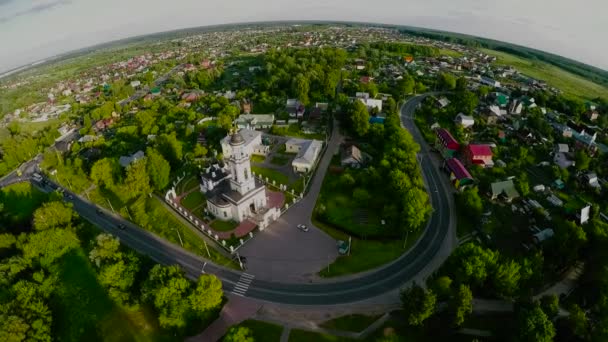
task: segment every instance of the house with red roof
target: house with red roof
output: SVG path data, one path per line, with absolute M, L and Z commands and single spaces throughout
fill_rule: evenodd
M 458 189 L 462 189 L 468 185 L 473 184 L 474 180 L 469 172 L 462 163 L 461 161 L 455 158 L 449 158 L 444 161 L 444 169 L 449 173 L 452 184 Z
M 489 145 L 481 144 L 470 144 L 465 147 L 464 153 L 465 159 L 469 165 L 479 165 L 486 168 L 493 167 L 494 163 L 492 159 L 493 156 L 492 151 Z
M 449 131 L 443 128 L 440 128 L 436 130 L 437 139 L 436 143 L 436 147 L 440 152 L 444 158 L 449 158 L 453 157 L 455 153 L 459 150 L 460 146 L 457 140 L 453 137 Z

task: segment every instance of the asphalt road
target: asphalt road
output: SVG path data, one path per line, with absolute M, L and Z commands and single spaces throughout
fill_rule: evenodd
M 450 209 L 449 191 L 428 154 L 428 147 L 415 127 L 411 119 L 416 106 L 425 95 L 410 99 L 402 108 L 402 124 L 413 132 L 414 139 L 423 147 L 419 158 L 426 181 L 431 202 L 434 209 L 425 232 L 414 248 L 395 261 L 381 268 L 358 277 L 332 282 L 297 284 L 272 282 L 256 279 L 250 275 L 244 274 L 248 284 L 244 296 L 276 303 L 307 305 L 327 305 L 349 303 L 371 298 L 393 290 L 412 279 L 438 256 L 444 240 L 448 234 L 450 223 Z M 221 267 L 206 261 L 202 258 L 166 241 L 103 209 L 98 209 L 94 204 L 74 195 L 69 201 L 73 202 L 75 210 L 83 217 L 102 229 L 120 238 L 123 243 L 163 264 L 179 264 L 190 278 L 196 278 L 203 272 L 214 274 L 222 280 L 225 291 L 233 291 L 238 282 L 243 289 L 242 277 L 243 273 Z M 127 228 L 123 230 L 117 228 L 120 222 Z M 47 191 L 54 190 L 48 187 L 43 187 Z

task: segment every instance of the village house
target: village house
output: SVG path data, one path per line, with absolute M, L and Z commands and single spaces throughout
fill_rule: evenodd
M 463 113 L 459 113 L 456 117 L 454 122 L 458 125 L 462 126 L 464 128 L 468 128 L 473 126 L 475 122 L 473 117 L 471 116 L 464 115 Z
M 124 168 L 128 167 L 130 165 L 134 162 L 138 160 L 143 159 L 145 156 L 144 152 L 140 150 L 129 156 L 121 156 L 119 159 L 119 164 Z
M 491 149 L 489 145 L 474 144 L 470 144 L 465 147 L 464 153 L 466 160 L 469 165 L 479 165 L 485 168 L 490 168 L 494 166 L 494 163 L 492 159 L 493 154 Z
M 586 114 L 587 118 L 591 121 L 596 121 L 598 119 L 599 115 L 599 113 L 595 110 L 590 110 L 586 112 Z
M 460 161 L 456 158 L 449 158 L 444 161 L 443 167 L 449 174 L 450 180 L 456 189 L 464 189 L 468 185 L 473 184 L 474 180 L 470 173 Z
M 293 171 L 299 173 L 307 173 L 311 171 L 315 164 L 319 156 L 322 149 L 322 142 L 317 140 L 312 140 L 292 138 L 285 143 L 286 151 L 288 153 L 297 153 L 292 163 Z
M 584 179 L 587 185 L 595 189 L 600 189 L 601 187 L 600 183 L 599 182 L 597 174 L 594 172 L 588 172 L 583 175 L 583 179 Z
M 510 202 L 514 199 L 519 198 L 519 193 L 518 193 L 512 180 L 507 180 L 505 181 L 492 183 L 491 186 L 492 200 L 497 200 L 495 199 L 501 198 L 505 200 L 506 202 Z
M 437 140 L 435 146 L 440 152 L 444 158 L 449 158 L 453 157 L 455 153 L 459 150 L 460 146 L 458 142 L 451 134 L 450 132 L 443 128 L 436 129 Z
M 305 108 L 303 104 L 299 101 L 296 99 L 288 99 L 286 102 L 286 110 L 290 117 L 294 118 L 294 117 L 299 119 L 303 117 L 305 113 Z
M 274 124 L 275 118 L 273 114 L 241 114 L 235 121 L 235 123 L 238 128 L 255 129 L 268 129 Z
M 445 97 L 441 97 L 435 101 L 436 105 L 439 109 L 443 109 L 444 108 L 450 104 L 450 101 Z
M 346 167 L 356 168 L 360 168 L 364 166 L 366 162 L 367 158 L 360 150 L 356 145 L 351 145 L 342 149 L 341 158 L 341 166 Z

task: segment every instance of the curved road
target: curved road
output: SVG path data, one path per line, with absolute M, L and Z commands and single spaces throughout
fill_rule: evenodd
M 415 140 L 422 146 L 419 158 L 432 205 L 434 209 L 425 232 L 414 248 L 390 264 L 352 279 L 312 284 L 293 284 L 270 282 L 256 279 L 248 275 L 244 276 L 250 284 L 244 296 L 277 303 L 304 305 L 328 305 L 355 302 L 374 297 L 398 288 L 413 278 L 439 256 L 445 238 L 451 234 L 450 229 L 455 226 L 451 223 L 450 211 L 452 203 L 448 197 L 450 192 L 428 153 L 428 146 L 413 123 L 412 117 L 415 109 L 422 99 L 431 94 L 424 94 L 409 100 L 401 109 L 402 124 L 411 131 Z M 71 199 L 78 213 L 104 230 L 118 236 L 123 243 L 161 263 L 168 264 L 180 264 L 190 278 L 196 278 L 203 272 L 214 274 L 222 280 L 225 291 L 232 291 L 243 275 L 242 273 L 209 263 L 199 256 L 184 250 L 104 210 L 100 213 L 95 205 L 77 196 Z M 128 229 L 122 230 L 116 229 L 119 223 L 123 223 Z

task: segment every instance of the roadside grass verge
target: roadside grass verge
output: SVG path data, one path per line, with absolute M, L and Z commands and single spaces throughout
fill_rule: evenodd
M 279 342 L 284 328 L 282 326 L 275 324 L 257 320 L 249 319 L 237 325 L 239 327 L 244 327 L 250 329 L 253 335 L 254 341 L 273 342 Z
M 321 327 L 328 329 L 337 330 L 347 331 L 352 332 L 360 332 L 364 330 L 381 317 L 381 315 L 375 315 L 371 316 L 359 314 L 353 314 L 332 319 L 321 324 Z
M 309 342 L 313 341 L 318 342 L 353 342 L 359 340 L 349 338 L 320 333 L 309 331 L 302 330 L 298 329 L 291 329 L 288 342 Z

